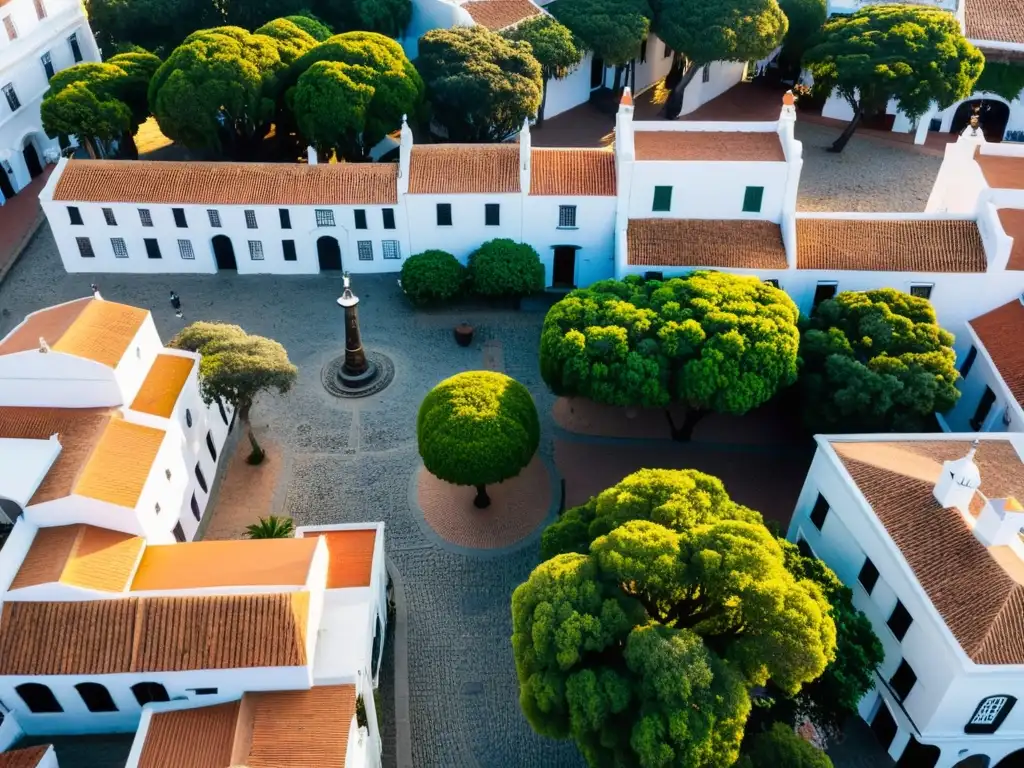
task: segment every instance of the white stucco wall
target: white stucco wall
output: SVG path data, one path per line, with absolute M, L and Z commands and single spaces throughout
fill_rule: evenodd
M 530 224 L 524 228 L 525 241 L 536 250 L 545 266 L 545 286 L 553 283 L 554 246 L 577 246 L 575 285 L 587 285 L 597 280 L 614 277 L 613 247 L 616 201 L 614 197 L 564 197 L 526 196 L 524 203 L 524 220 Z M 576 205 L 577 228 L 558 228 L 559 205 Z
M 968 323 L 965 329 L 964 342 L 976 350 L 976 357 L 966 377 L 961 376 L 957 383 L 961 396 L 954 408 L 943 416 L 944 428 L 954 432 L 974 431 L 970 424 L 987 387 L 997 396 L 980 430 L 988 432 L 1024 431 L 1024 410 L 1013 396 L 1006 383 L 996 368 L 978 336 Z M 962 369 L 968 351 L 962 351 L 958 358 L 958 368 Z
M 470 254 L 484 242 L 497 238 L 509 238 L 519 242 L 523 237 L 523 203 L 521 194 L 497 194 L 474 194 L 440 195 L 421 194 L 404 196 L 404 206 L 411 243 L 411 251 L 415 254 L 431 249 L 439 249 L 451 253 L 464 263 Z M 439 226 L 437 222 L 437 203 L 447 203 L 451 205 L 452 226 Z M 499 226 L 485 226 L 485 204 L 500 204 Z
M 0 356 L 0 403 L 11 406 L 36 407 L 46 406 L 65 407 L 103 407 L 120 405 L 124 400 L 112 369 L 97 362 L 54 351 L 44 354 L 35 350 Z
M 742 81 L 746 71 L 746 62 L 719 61 L 710 63 L 707 68 L 708 80 L 704 82 L 703 71 L 697 73 L 685 89 L 681 115 L 687 115 L 712 99 L 720 95 Z

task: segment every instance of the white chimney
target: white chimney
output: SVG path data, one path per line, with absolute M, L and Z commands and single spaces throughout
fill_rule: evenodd
M 312 145 L 307 145 L 307 155 L 308 165 L 313 166 L 318 165 L 318 154 L 316 150 Z
M 411 164 L 411 153 L 413 146 L 413 134 L 407 123 L 407 116 L 403 114 L 400 133 L 399 170 L 398 172 L 397 191 L 400 196 L 408 192 L 410 168 Z
M 1001 499 L 989 499 L 978 516 L 974 529 L 974 533 L 985 546 L 1001 546 L 1010 544 L 1024 528 L 1024 508 L 1016 498 L 1009 497 Z
M 615 122 L 615 150 L 620 160 L 635 160 L 633 121 L 634 103 L 630 88 L 626 86 L 623 90 Z
M 531 157 L 531 146 L 532 144 L 529 118 L 524 118 L 523 125 L 519 135 L 520 165 L 520 182 L 521 190 L 524 195 L 528 195 L 530 191 Z
M 980 487 L 981 483 L 980 471 L 974 461 L 974 457 L 980 441 L 975 440 L 966 456 L 957 460 L 944 462 L 940 476 L 933 490 L 934 496 L 940 505 L 946 508 L 956 508 L 965 514 L 969 514 L 969 505 L 976 492 Z

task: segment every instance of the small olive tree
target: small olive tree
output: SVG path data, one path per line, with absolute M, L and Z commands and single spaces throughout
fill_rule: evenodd
M 501 373 L 486 371 L 470 371 L 445 379 L 429 392 L 420 407 L 417 420 L 417 435 L 419 451 L 427 470 L 444 481 L 458 485 L 475 486 L 477 494 L 473 504 L 478 508 L 485 508 L 491 503 L 485 486 L 514 477 L 531 461 L 539 445 L 539 419 L 533 399 L 524 385 Z

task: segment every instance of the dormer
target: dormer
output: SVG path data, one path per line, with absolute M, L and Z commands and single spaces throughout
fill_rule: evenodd
M 934 497 L 944 508 L 956 508 L 968 515 L 970 503 L 981 484 L 980 472 L 974 460 L 979 441 L 975 440 L 966 456 L 952 461 L 945 461 L 938 480 L 933 490 Z
M 974 531 L 978 539 L 987 547 L 1009 545 L 1017 540 L 1020 533 L 1024 527 L 1024 506 L 1014 497 L 987 500 L 978 516 Z

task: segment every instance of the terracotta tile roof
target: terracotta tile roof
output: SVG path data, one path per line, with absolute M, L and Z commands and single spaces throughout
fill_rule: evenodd
M 376 529 L 353 529 L 336 531 L 308 531 L 304 533 L 307 538 L 322 536 L 326 539 L 329 553 L 329 567 L 327 581 L 327 588 L 368 587 L 371 582 L 373 559 L 376 535 Z
M 897 441 L 881 443 L 832 441 L 831 445 L 909 565 L 920 584 L 970 659 L 980 664 L 1024 664 L 1024 589 L 967 527 L 959 510 L 942 508 L 931 493 L 943 461 L 964 457 L 971 445 L 965 441 Z M 982 479 L 981 491 L 991 498 L 1019 497 L 1024 491 L 1024 468 L 1012 445 L 1006 440 L 983 439 L 975 457 Z
M 117 366 L 149 314 L 147 310 L 107 301 L 86 298 L 67 304 L 49 308 L 33 314 L 0 343 L 0 355 L 39 349 L 39 338 L 44 338 L 52 350 L 89 359 L 113 368 Z
M 0 619 L 0 675 L 82 675 L 260 667 L 301 666 L 307 664 L 306 639 L 308 624 L 309 592 L 178 597 L 130 598 L 68 602 L 5 602 Z
M 530 195 L 582 196 L 616 196 L 615 159 L 612 151 L 601 149 L 533 149 L 530 158 L 531 168 Z
M 774 132 L 715 132 L 693 131 L 649 131 L 637 130 L 634 135 L 635 159 L 644 161 L 786 161 L 778 135 Z
M 965 36 L 972 41 L 976 40 L 995 41 L 1010 43 L 1024 43 L 1024 0 L 966 0 L 965 11 Z
M 519 172 L 519 144 L 445 144 L 414 146 L 411 153 L 409 177 L 409 194 L 517 193 L 521 191 Z
M 135 508 L 150 473 L 166 432 L 162 430 L 125 421 L 121 419 L 112 419 L 108 423 L 73 489 L 75 494 L 104 501 L 124 507 Z
M 187 379 L 195 365 L 196 361 L 193 357 L 167 354 L 160 354 L 156 358 L 131 405 L 132 410 L 166 418 L 171 416 L 175 405 Z
M 1024 306 L 1017 298 L 1010 302 L 977 318 L 970 321 L 970 325 L 984 346 L 986 351 L 1016 400 L 1024 406 L 1024 323 Z
M 1013 239 L 1013 243 L 1007 266 L 1007 270 L 1024 271 L 1024 210 L 1004 208 L 996 211 L 1005 233 Z
M 82 524 L 39 529 L 11 585 L 11 590 L 47 583 L 57 582 L 86 589 L 111 592 L 125 591 L 145 543 L 143 538 L 120 532 Z
M 11 407 L 0 407 L 0 438 L 47 439 L 56 433 L 62 448 L 56 459 L 30 500 L 30 505 L 37 504 L 68 496 L 72 493 L 78 478 L 110 421 L 121 416 L 110 409 L 78 409 Z
M 148 546 L 144 552 L 131 586 L 131 591 L 192 589 L 214 587 L 247 586 L 301 586 L 306 584 L 317 543 L 317 539 L 284 539 L 208 541 Z
M 0 753 L 0 768 L 36 768 L 50 747 L 50 745 L 40 745 L 21 749 L 11 750 Z
M 137 768 L 225 768 L 235 764 L 232 760 L 232 752 L 240 705 L 240 700 L 211 706 L 156 713 L 152 715 L 143 745 Z
M 770 222 L 757 220 L 655 219 L 633 219 L 629 221 L 627 235 L 629 264 L 656 267 L 715 267 L 757 269 L 787 269 L 787 262 L 779 225 Z
M 393 204 L 397 202 L 397 163 L 324 163 L 312 166 L 304 164 L 175 162 L 166 161 L 70 160 L 54 190 L 54 201 L 221 205 L 306 205 Z
M 1024 157 L 1016 157 L 984 154 L 976 152 L 975 159 L 980 167 L 987 183 L 991 188 L 1004 189 L 1024 189 Z
M 978 273 L 986 271 L 987 261 L 980 233 L 975 222 L 958 220 L 885 220 L 797 218 L 797 269 L 913 272 Z
M 501 30 L 541 13 L 541 9 L 529 0 L 473 0 L 463 4 L 463 8 L 469 13 L 475 23 L 495 31 Z

